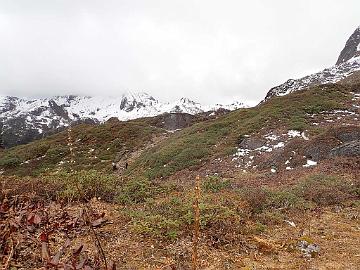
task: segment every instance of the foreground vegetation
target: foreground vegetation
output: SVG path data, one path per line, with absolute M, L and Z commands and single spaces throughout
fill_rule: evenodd
M 171 240 L 191 234 L 191 225 L 193 221 L 193 189 L 184 187 L 169 183 L 151 182 L 144 178 L 123 182 L 115 175 L 100 173 L 94 170 L 71 173 L 64 172 L 51 176 L 46 176 L 39 178 L 32 178 L 2 177 L 1 181 L 7 197 L 21 194 L 35 200 L 75 202 L 86 201 L 96 198 L 112 203 L 116 203 L 125 206 L 123 214 L 131 220 L 131 228 L 137 233 L 147 236 Z M 218 233 L 217 229 L 227 227 L 231 230 L 235 230 L 239 236 L 258 230 L 263 231 L 268 224 L 283 223 L 288 212 L 295 211 L 299 213 L 316 209 L 316 208 L 352 202 L 354 203 L 360 199 L 360 179 L 355 179 L 350 176 L 319 174 L 307 175 L 303 177 L 295 184 L 285 187 L 265 187 L 244 184 L 244 178 L 250 177 L 245 174 L 243 176 L 230 180 L 214 176 L 203 179 L 202 184 L 202 195 L 200 204 L 201 214 L 201 228 Z M 257 225 L 248 229 L 244 222 L 250 219 Z

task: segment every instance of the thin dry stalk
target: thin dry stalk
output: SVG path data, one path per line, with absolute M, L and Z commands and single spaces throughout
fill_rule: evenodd
M 108 267 L 105 253 L 103 249 L 99 238 L 95 230 L 92 225 L 89 217 L 86 211 L 84 211 L 85 216 L 86 220 L 86 222 L 88 225 L 92 233 L 93 239 L 97 248 L 99 253 L 100 253 L 103 260 L 104 261 L 105 269 L 108 269 Z
M 71 156 L 70 161 L 71 164 L 75 163 L 75 152 L 73 151 L 74 149 L 72 135 L 71 136 L 72 130 L 70 126 L 67 131 L 68 135 L 68 143 L 67 145 L 69 146 L 70 156 Z
M 195 196 L 193 204 L 194 212 L 194 228 L 193 243 L 192 264 L 192 268 L 193 270 L 197 270 L 198 268 L 198 244 L 199 240 L 200 224 L 200 210 L 199 206 L 200 196 L 201 191 L 200 188 L 201 183 L 200 178 L 199 176 L 196 177 L 195 190 Z
M 83 193 L 79 187 L 77 182 L 77 184 L 76 186 L 81 197 L 81 201 L 82 205 L 83 216 L 87 225 L 88 225 L 92 234 L 91 234 L 96 247 L 103 260 L 105 267 L 105 269 L 108 269 L 108 266 L 106 256 L 101 244 L 100 240 L 95 230 L 92 225 L 89 215 L 87 214 L 91 212 L 90 206 L 85 203 L 85 197 Z
M 6 262 L 4 268 L 4 270 L 8 270 L 10 266 L 10 263 L 14 253 L 14 244 L 12 238 L 10 238 L 11 244 L 11 250 Z

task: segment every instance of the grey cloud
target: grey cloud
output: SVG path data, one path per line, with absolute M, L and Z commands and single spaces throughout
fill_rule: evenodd
M 9 94 L 21 96 L 44 96 L 64 94 L 103 95 L 118 95 L 125 91 L 145 91 L 163 100 L 171 100 L 185 96 L 206 103 L 222 102 L 236 99 L 240 100 L 259 101 L 270 88 L 290 78 L 295 78 L 334 64 L 347 38 L 359 24 L 360 2 L 356 0 L 338 1 L 334 0 L 302 1 L 274 0 L 249 1 L 231 0 L 216 1 L 212 0 L 120 0 L 116 1 L 64 0 L 0 0 L 0 94 Z

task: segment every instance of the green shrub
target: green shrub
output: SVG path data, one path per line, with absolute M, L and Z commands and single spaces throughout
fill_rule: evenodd
M 152 187 L 151 183 L 148 179 L 144 178 L 139 178 L 135 179 L 132 179 L 126 182 L 125 184 L 120 187 L 118 187 L 119 191 L 117 196 L 117 200 L 118 202 L 123 204 L 130 203 L 136 203 L 145 202 L 145 200 L 151 197 L 154 193 L 154 187 Z
M 65 199 L 70 201 L 83 199 L 88 200 L 94 197 L 99 197 L 104 200 L 111 201 L 115 197 L 116 193 L 116 189 L 118 180 L 116 175 L 108 174 L 104 174 L 95 170 L 82 171 L 66 173 L 67 172 L 61 172 L 56 175 L 48 176 L 46 178 L 47 181 L 61 183 L 62 187 L 58 191 L 58 198 Z
M 51 162 L 58 162 L 69 153 L 69 147 L 64 146 L 60 145 L 61 146 L 53 146 L 48 149 L 46 153 L 46 159 Z
M 45 142 L 38 143 L 40 142 L 33 142 L 32 144 L 31 142 L 27 148 L 26 152 L 24 152 L 25 156 L 24 157 L 25 160 L 34 159 L 39 157 L 44 156 L 50 147 L 50 144 L 49 144 Z
M 202 184 L 202 188 L 204 191 L 211 192 L 218 192 L 230 186 L 230 181 L 225 179 L 221 179 L 220 177 L 216 176 L 209 176 L 204 180 Z
M 267 227 L 266 225 L 261 223 L 262 222 L 256 222 L 255 228 L 254 229 L 256 233 L 262 233 L 266 231 Z
M 309 207 L 308 203 L 301 197 L 296 194 L 290 189 L 284 189 L 286 190 L 276 191 L 269 191 L 268 196 L 267 204 L 266 207 L 269 208 L 273 208 L 278 209 L 276 208 L 287 209 L 294 208 L 301 209 L 305 209 Z
M 188 193 L 183 193 L 181 197 L 177 196 L 167 196 L 163 198 L 149 199 L 144 203 L 139 206 L 133 205 L 131 210 L 125 210 L 125 214 L 129 216 L 132 220 L 132 229 L 138 233 L 145 235 L 172 240 L 183 234 L 190 234 L 192 230 L 192 226 L 188 226 L 194 222 L 193 197 Z M 229 223 L 234 225 L 239 223 L 241 219 L 234 209 L 231 207 L 224 205 L 222 201 L 216 201 L 214 198 L 215 195 L 209 194 L 211 197 L 203 196 L 203 201 L 199 204 L 200 212 L 200 224 L 203 229 L 220 228 L 223 230 L 230 227 Z M 214 229 L 215 234 L 219 233 L 219 229 Z
M 290 118 L 288 122 L 288 128 L 293 130 L 304 131 L 306 128 L 307 130 L 308 125 L 305 118 L 302 116 L 295 115 Z
M 0 166 L 6 168 L 13 168 L 20 165 L 22 161 L 21 160 L 20 158 L 11 156 L 5 156 L 4 158 L 0 159 Z
M 331 205 L 343 202 L 349 199 L 354 196 L 354 185 L 350 180 L 346 179 L 336 176 L 331 176 L 320 174 L 318 175 L 314 175 L 309 177 L 298 184 L 294 192 L 305 199 L 316 203 L 319 205 Z

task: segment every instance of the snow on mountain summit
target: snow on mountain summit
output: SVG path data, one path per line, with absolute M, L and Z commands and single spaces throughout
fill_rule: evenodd
M 161 102 L 150 95 L 143 92 L 135 93 L 127 92 L 118 97 L 86 96 L 67 95 L 48 98 L 21 98 L 9 96 L 0 96 L 0 120 L 2 124 L 0 128 L 1 135 L 11 141 L 8 145 L 10 146 L 27 142 L 53 130 L 65 127 L 76 122 L 102 123 L 113 117 L 123 120 L 127 120 L 145 117 L 150 117 L 166 113 L 179 113 L 196 114 L 211 110 L 213 108 L 237 109 L 245 106 L 241 103 L 234 103 L 238 106 L 219 105 L 213 106 L 204 106 L 187 98 L 183 98 L 173 102 Z
M 282 96 L 298 90 L 300 90 L 311 86 L 324 84 L 331 83 L 335 83 L 347 77 L 360 70 L 360 25 L 348 39 L 344 47 L 339 56 L 335 65 L 329 68 L 327 68 L 321 71 L 304 77 L 299 79 L 290 79 L 284 83 L 269 90 L 264 100 L 266 100 L 274 96 Z

